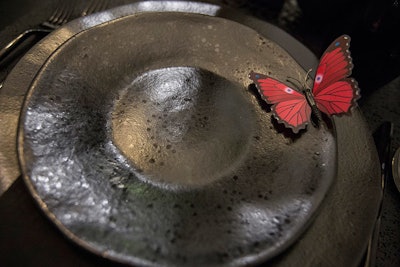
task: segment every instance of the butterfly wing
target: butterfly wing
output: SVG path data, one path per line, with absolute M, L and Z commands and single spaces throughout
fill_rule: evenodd
M 346 35 L 342 35 L 333 42 L 326 50 L 321 58 L 314 81 L 313 94 L 318 107 L 321 111 L 329 115 L 347 113 L 355 102 L 359 97 L 359 89 L 357 83 L 354 79 L 348 78 L 351 74 L 353 66 L 352 60 L 349 49 L 350 37 Z
M 355 101 L 359 98 L 358 86 L 356 81 L 351 78 L 347 78 L 340 81 L 338 81 L 326 87 L 319 91 L 318 95 L 314 96 L 318 108 L 323 112 L 329 115 L 337 114 L 338 115 L 343 114 L 349 112 L 350 108 L 354 105 Z
M 255 84 L 261 96 L 267 103 L 272 104 L 271 110 L 274 116 L 279 122 L 284 123 L 285 126 L 292 129 L 294 133 L 298 133 L 299 130 L 304 129 L 310 120 L 311 110 L 304 95 L 284 84 L 270 77 L 259 73 L 250 72 L 249 77 Z

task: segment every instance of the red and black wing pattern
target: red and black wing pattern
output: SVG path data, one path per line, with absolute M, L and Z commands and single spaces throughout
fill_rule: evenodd
M 347 113 L 355 102 L 359 97 L 359 89 L 356 81 L 352 78 L 348 78 L 351 74 L 353 66 L 352 60 L 349 49 L 350 37 L 346 35 L 342 35 L 333 42 L 326 50 L 321 58 L 316 74 L 312 91 L 318 107 L 321 111 L 329 115 Z
M 318 108 L 320 110 L 326 114 L 331 115 L 340 115 L 349 112 L 350 108 L 354 105 L 355 101 L 359 98 L 358 87 L 357 82 L 351 78 L 347 78 L 329 85 L 321 90 L 314 98 Z
M 317 69 L 312 90 L 312 96 L 319 110 L 329 115 L 340 115 L 349 112 L 351 107 L 355 104 L 356 100 L 360 98 L 360 94 L 357 82 L 353 78 L 349 78 L 352 72 L 353 64 L 349 49 L 350 41 L 350 37 L 346 35 L 342 35 L 333 42 L 326 50 L 322 56 Z M 312 110 L 304 94 L 299 92 L 280 82 L 268 76 L 262 74 L 251 72 L 249 77 L 255 84 L 260 94 L 266 102 L 272 105 L 271 110 L 278 121 L 284 123 L 286 127 L 291 128 L 295 134 L 300 130 L 305 128 L 310 120 Z
M 293 130 L 294 133 L 298 133 L 299 130 L 304 129 L 310 120 L 311 110 L 304 95 L 281 82 L 265 75 L 258 73 L 250 72 L 249 77 L 255 84 L 260 94 L 266 102 L 272 105 L 271 109 L 274 116 L 277 120 Z

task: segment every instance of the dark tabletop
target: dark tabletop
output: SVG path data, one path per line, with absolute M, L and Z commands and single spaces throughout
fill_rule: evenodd
M 338 0 L 334 1 L 300 0 L 261 0 L 251 1 L 228 0 L 224 1 L 208 1 L 226 4 L 281 27 L 303 43 L 319 57 L 328 44 L 338 36 L 345 33 L 352 37 L 351 49 L 354 65 L 353 77 L 357 79 L 362 91 L 362 98 L 359 103 L 372 133 L 384 121 L 394 122 L 394 133 L 392 143 L 392 153 L 400 144 L 400 43 L 397 36 L 400 23 L 400 3 L 396 0 L 384 1 L 372 0 L 366 1 L 356 0 L 350 1 Z M 114 266 L 118 265 L 84 251 L 65 239 L 51 223 L 38 210 L 24 185 L 20 177 L 0 198 L 0 266 L 54 266 L 56 261 L 58 266 L 92 266 Z M 39 23 L 37 14 L 50 14 L 55 8 L 59 1 L 17 0 L 2 0 L 0 4 L 0 47 L 2 47 L 20 32 Z M 390 178 L 383 204 L 383 218 L 378 249 L 377 266 L 400 266 L 400 194 Z M 0 82 L 5 77 L 16 61 L 0 68 Z M 52 251 L 62 251 L 62 255 L 52 254 L 43 258 L 43 252 L 53 247 L 60 248 Z M 116 0 L 110 2 L 109 7 L 131 2 L 122 0 Z M 41 237 L 45 235 L 49 239 L 41 243 Z M 60 263 L 59 257 L 69 259 Z M 31 226 L 25 223 L 34 222 Z M 30 242 L 30 246 L 23 245 Z

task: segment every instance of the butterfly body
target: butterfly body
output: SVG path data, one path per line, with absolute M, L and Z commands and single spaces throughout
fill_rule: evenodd
M 254 82 L 258 90 L 265 101 L 272 105 L 271 110 L 275 118 L 296 133 L 300 130 L 305 128 L 307 124 L 311 121 L 311 114 L 314 113 L 318 120 L 321 120 L 321 111 L 329 116 L 348 113 L 359 97 L 359 89 L 356 81 L 350 77 L 353 66 L 348 47 L 349 49 L 350 36 L 344 35 L 335 40 L 327 49 L 324 53 L 317 68 L 312 89 L 305 86 L 300 90 L 294 88 L 278 80 L 263 74 L 252 72 L 248 76 Z
M 318 122 L 321 122 L 322 120 L 322 118 L 320 110 L 318 109 L 317 102 L 316 102 L 312 93 L 311 89 L 308 88 L 304 90 L 303 93 L 304 94 L 309 105 L 312 111 L 318 120 Z

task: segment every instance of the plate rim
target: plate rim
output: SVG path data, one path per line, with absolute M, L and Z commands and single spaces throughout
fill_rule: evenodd
M 40 77 L 45 74 L 47 67 L 56 61 L 58 54 L 66 47 L 81 36 L 94 29 L 100 29 L 104 26 L 112 25 L 121 21 L 134 19 L 142 16 L 158 14 L 163 15 L 177 14 L 177 12 L 149 12 L 132 14 L 95 25 L 76 34 L 67 40 L 52 53 L 43 64 L 33 80 L 27 94 L 26 95 L 22 110 L 18 134 L 18 148 L 19 160 L 25 182 L 29 185 L 30 191 L 34 195 L 36 200 L 40 202 L 40 206 L 44 211 L 46 215 L 52 214 L 48 216 L 67 237 L 76 242 L 85 248 L 90 247 L 96 254 L 104 256 L 106 255 L 116 262 L 126 263 L 135 266 L 136 264 L 154 266 L 158 265 L 157 261 L 153 264 L 142 259 L 137 255 L 130 254 L 125 252 L 115 251 L 110 247 L 111 254 L 106 251 L 101 251 L 101 246 L 97 245 L 95 240 L 84 239 L 80 235 L 76 234 L 58 218 L 50 208 L 48 208 L 46 202 L 36 188 L 38 183 L 33 181 L 29 174 L 25 154 L 25 129 L 24 124 L 28 115 L 27 111 L 31 102 L 32 95 L 36 92 L 37 83 L 40 83 Z M 328 153 L 333 155 L 329 158 L 336 159 L 325 172 L 324 178 L 318 187 L 317 193 L 308 199 L 313 203 L 304 216 L 300 216 L 300 224 L 296 224 L 286 232 L 291 234 L 285 234 L 283 239 L 261 251 L 257 253 L 248 254 L 238 257 L 234 257 L 228 264 L 231 266 L 242 266 L 245 264 L 259 264 L 267 261 L 286 250 L 289 247 L 305 232 L 316 216 L 335 177 L 337 172 L 337 154 L 336 141 L 333 132 L 327 130 L 317 129 L 321 133 L 317 136 L 324 136 L 330 140 L 333 146 Z M 201 14 L 187 13 L 179 12 L 184 16 L 199 18 L 205 17 Z M 212 20 L 225 20 L 227 19 L 211 16 L 206 16 Z M 243 25 L 247 29 L 256 33 L 253 29 Z M 238 24 L 237 22 L 228 20 L 229 23 Z M 320 148 L 324 150 L 325 144 Z

